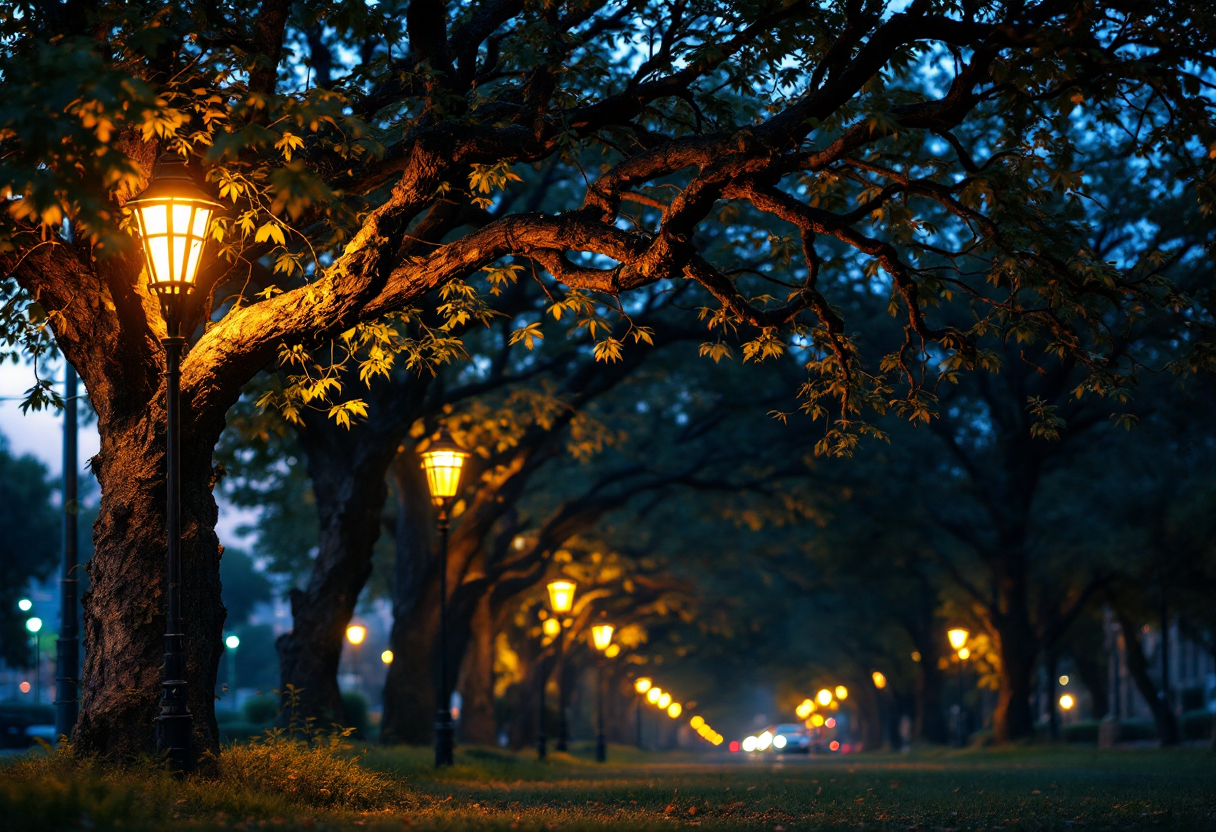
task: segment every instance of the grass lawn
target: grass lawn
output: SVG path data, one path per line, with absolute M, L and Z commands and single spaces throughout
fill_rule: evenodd
M 962 830 L 1216 829 L 1216 754 L 1204 749 L 1099 752 L 1092 749 L 931 750 L 908 755 L 875 754 L 782 761 L 744 759 L 743 755 L 648 755 L 612 748 L 613 762 L 601 767 L 585 759 L 583 748 L 540 765 L 530 756 L 485 749 L 459 749 L 456 767 L 438 773 L 430 768 L 430 749 L 371 749 L 364 751 L 358 766 L 336 774 L 324 771 L 335 759 L 312 760 L 243 758 L 221 775 L 178 782 L 146 768 L 119 772 L 50 761 L 0 767 L 0 830 L 96 829 L 151 830 L 267 829 L 280 830 L 603 829 L 745 828 L 784 832 L 819 829 Z

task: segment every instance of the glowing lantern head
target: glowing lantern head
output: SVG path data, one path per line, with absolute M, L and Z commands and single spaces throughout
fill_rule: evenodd
M 817 700 L 820 705 L 825 706 L 829 705 L 832 700 L 832 693 L 827 689 L 822 689 L 817 694 Z
M 885 689 L 887 682 L 885 675 L 877 670 L 871 673 L 874 687 L 880 690 Z
M 169 335 L 179 335 L 184 300 L 193 293 L 202 262 L 211 218 L 223 207 L 197 186 L 184 161 L 166 153 L 155 165 L 150 183 L 144 191 L 126 203 L 134 212 L 138 227 L 144 262 L 151 286 L 160 299 Z
M 952 648 L 957 651 L 964 647 L 969 636 L 968 630 L 961 628 L 953 628 L 948 631 L 947 635 Z
M 650 687 L 646 695 L 647 701 L 651 704 L 657 704 L 660 698 L 664 695 L 660 687 Z
M 600 624 L 592 627 L 592 633 L 594 645 L 598 651 L 606 651 L 611 644 L 614 627 L 609 624 Z
M 357 625 L 350 625 L 346 630 L 346 636 L 348 641 L 353 645 L 358 646 L 365 640 L 367 631 L 365 626 Z
M 835 695 L 838 700 L 843 700 L 847 699 L 848 695 L 848 689 L 844 686 L 837 686 L 835 689 Z
M 576 586 L 572 581 L 562 579 L 549 582 L 547 586 L 551 607 L 554 613 L 561 614 L 567 613 L 572 609 Z
M 1060 697 L 1059 702 L 1061 708 L 1066 711 L 1070 710 L 1075 706 L 1076 702 L 1075 698 L 1070 694 L 1065 694 Z
M 392 650 L 386 650 L 382 652 L 380 657 L 382 662 L 386 665 L 391 665 L 394 659 L 394 654 Z
M 683 709 L 681 704 L 673 702 L 667 708 L 667 713 L 670 718 L 675 719 L 681 715 Z
M 652 680 L 646 677 L 642 677 L 635 681 L 635 691 L 640 694 L 646 694 L 652 687 Z
M 456 444 L 444 427 L 421 454 L 422 466 L 426 473 L 428 485 L 434 505 L 441 506 L 458 494 L 464 463 L 471 455 Z

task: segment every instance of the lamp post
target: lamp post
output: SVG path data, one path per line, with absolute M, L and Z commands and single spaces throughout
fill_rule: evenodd
M 652 688 L 652 680 L 647 677 L 641 677 L 635 681 L 635 690 L 639 695 L 636 701 L 636 745 L 639 750 L 643 750 L 643 707 L 642 709 L 643 696 Z
M 63 484 L 63 525 L 60 626 L 56 644 L 57 695 L 56 700 L 56 737 L 70 737 L 78 715 L 77 679 L 79 675 L 78 660 L 78 583 L 75 573 L 78 560 L 77 393 L 77 375 L 71 364 L 65 361 L 64 397 Z
M 222 205 L 203 192 L 195 183 L 182 159 L 166 154 L 156 163 L 150 185 L 137 197 L 126 202 L 136 215 L 145 268 L 151 286 L 159 299 L 167 334 L 160 340 L 166 352 L 166 460 L 165 475 L 167 502 L 166 629 L 160 712 L 156 718 L 157 748 L 177 773 L 193 770 L 192 717 L 189 710 L 181 607 L 180 428 L 180 361 L 185 342 L 182 326 L 202 263 L 211 217 Z
M 950 645 L 956 652 L 959 660 L 958 679 L 958 700 L 956 720 L 956 745 L 961 748 L 964 744 L 963 713 L 964 683 L 963 673 L 965 660 L 969 655 L 969 649 L 965 646 L 969 636 L 969 631 L 963 628 L 951 628 L 947 634 Z
M 551 607 L 561 626 L 557 635 L 557 664 L 559 707 L 559 724 L 556 750 L 564 752 L 568 750 L 568 732 L 566 708 L 566 691 L 564 681 L 564 633 L 565 622 L 562 617 L 572 609 L 576 586 L 572 581 L 563 579 L 549 582 L 547 586 Z
M 440 535 L 440 651 L 438 697 L 435 726 L 435 766 L 440 767 L 453 765 L 454 727 L 451 712 L 451 698 L 448 677 L 447 564 L 451 504 L 459 489 L 464 463 L 470 455 L 457 445 L 444 427 L 422 453 L 422 466 L 425 471 L 432 500 L 437 509 L 437 524 Z
M 26 620 L 26 628 L 31 634 L 34 642 L 35 650 L 35 684 L 34 688 L 35 698 L 35 703 L 40 703 L 40 651 L 39 632 L 42 627 L 42 620 L 37 617 L 32 617 Z
M 594 646 L 601 654 L 598 665 L 597 716 L 596 761 L 602 763 L 606 761 L 606 746 L 604 732 L 604 709 L 605 687 L 604 672 L 605 660 L 603 656 L 611 644 L 614 629 L 613 625 L 606 623 L 601 623 L 592 627 L 592 634 Z
M 241 641 L 237 635 L 233 634 L 225 638 L 227 673 L 227 682 L 229 690 L 234 698 L 235 704 L 236 684 L 236 651 Z

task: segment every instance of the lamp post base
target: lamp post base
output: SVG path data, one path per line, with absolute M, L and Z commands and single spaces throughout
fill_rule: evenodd
M 452 720 L 450 710 L 440 709 L 436 711 L 435 732 L 435 767 L 445 767 L 454 765 L 454 724 Z

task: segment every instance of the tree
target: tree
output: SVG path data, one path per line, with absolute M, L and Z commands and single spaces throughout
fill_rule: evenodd
M 62 533 L 59 513 L 51 506 L 52 487 L 43 464 L 31 456 L 14 457 L 8 452 L 6 440 L 0 436 L 0 521 L 6 531 L 0 547 L 0 659 L 11 666 L 31 666 L 33 661 L 26 621 L 33 613 L 20 612 L 17 602 L 27 590 L 31 580 L 46 578 L 56 567 Z
M 98 416 L 103 447 L 95 468 L 103 492 L 85 616 L 87 686 L 76 736 L 81 749 L 121 755 L 149 747 L 160 657 L 163 435 L 161 321 L 121 214 L 161 150 L 185 156 L 233 207 L 212 226 L 221 258 L 204 279 L 183 372 L 182 484 L 189 682 L 200 747 L 217 750 L 212 700 L 222 626 L 211 456 L 227 411 L 252 375 L 281 357 L 294 379 L 276 403 L 287 412 L 334 391 L 325 363 L 343 348 L 373 376 L 391 354 L 409 363 L 452 357 L 455 347 L 442 327 L 410 340 L 382 322 L 387 314 L 414 319 L 416 304 L 435 305 L 454 324 L 478 312 L 478 295 L 514 278 L 501 258 L 547 282 L 557 310 L 589 325 L 636 288 L 689 280 L 698 288 L 710 327 L 744 330 L 746 359 L 779 353 L 793 336 L 808 344 L 802 407 L 833 422 L 823 450 L 849 449 L 868 409 L 891 406 L 917 416 L 933 405 L 914 371 L 993 365 L 984 340 L 1013 330 L 1040 337 L 1087 369 L 1099 391 L 1116 387 L 1126 368 L 1109 361 L 1108 318 L 1174 301 L 1150 273 L 1112 269 L 1077 239 L 1080 203 L 1057 195 L 1084 186 L 1076 172 L 1093 148 L 1076 144 L 1068 114 L 1081 101 L 1096 144 L 1118 133 L 1145 159 L 1144 189 L 1180 181 L 1210 203 L 1211 106 L 1192 67 L 1207 68 L 1212 50 L 1212 10 L 1184 5 L 1050 0 L 953 6 L 921 0 L 896 13 L 875 2 L 654 2 L 625 6 L 579 0 L 536 6 L 528 2 L 342 4 L 233 0 L 169 5 L 19 3 L 2 20 L 3 115 L 4 267 L 84 380 Z M 470 229 L 452 197 L 489 210 L 520 169 L 583 148 L 603 150 L 604 166 L 559 214 L 509 213 Z M 876 365 L 862 363 L 833 299 L 871 281 L 888 294 L 907 327 L 903 343 Z M 298 84 L 288 37 L 309 41 L 323 88 Z M 698 231 L 717 222 L 732 224 L 733 257 L 705 257 Z M 963 328 L 935 318 L 942 303 L 975 311 Z M 446 230 L 440 246 L 417 244 L 414 230 L 433 222 Z M 608 360 L 624 346 L 603 330 L 597 349 Z M 361 412 L 358 399 L 333 402 L 335 419 Z M 10 316 L 9 343 L 24 339 L 26 316 Z M 759 270 L 747 265 L 758 248 L 776 255 Z M 253 279 L 270 284 L 260 297 L 243 294 Z M 622 48 L 636 50 L 637 61 L 606 61 Z M 946 222 L 923 224 L 921 208 Z

